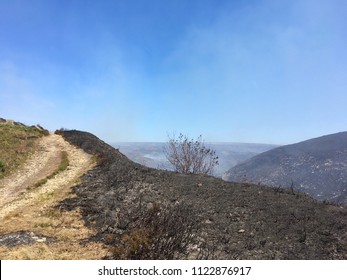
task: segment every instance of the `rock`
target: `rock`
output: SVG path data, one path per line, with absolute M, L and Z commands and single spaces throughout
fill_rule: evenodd
M 14 125 L 25 127 L 25 124 L 24 124 L 20 122 L 14 122 Z
M 38 130 L 43 131 L 45 130 L 43 127 L 38 124 L 35 126 Z
M 44 236 L 43 238 L 39 238 L 35 241 L 37 242 L 42 243 L 46 242 L 46 238 Z

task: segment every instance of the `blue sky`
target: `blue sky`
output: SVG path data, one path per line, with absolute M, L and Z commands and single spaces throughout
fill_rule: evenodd
M 61 127 L 89 131 L 106 141 L 167 141 L 167 133 L 181 132 L 195 138 L 201 134 L 206 141 L 249 142 L 287 144 L 323 135 L 347 130 L 347 1 L 343 0 L 253 0 L 226 1 L 220 0 L 156 0 L 70 1 L 0 0 L 0 117 L 9 118 L 29 124 L 39 123 L 52 131 Z

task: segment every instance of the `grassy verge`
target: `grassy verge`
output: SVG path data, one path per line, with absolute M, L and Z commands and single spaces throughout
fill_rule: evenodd
M 23 164 L 30 154 L 32 152 L 35 150 L 36 142 L 35 140 L 45 135 L 47 135 L 47 131 L 43 131 L 33 127 L 24 126 L 20 125 L 4 123 L 0 123 L 0 178 L 1 178 L 9 174 L 14 170 L 18 168 L 22 164 Z

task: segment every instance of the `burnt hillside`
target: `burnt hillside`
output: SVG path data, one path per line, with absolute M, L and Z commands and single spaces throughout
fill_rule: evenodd
M 94 227 L 98 232 L 93 238 L 114 248 L 106 258 L 158 258 L 257 259 L 347 259 L 347 209 L 318 202 L 306 195 L 277 188 L 268 188 L 250 184 L 230 183 L 213 177 L 197 175 L 183 175 L 172 172 L 148 168 L 132 162 L 119 152 L 91 134 L 78 131 L 56 131 L 69 142 L 82 148 L 89 153 L 97 155 L 99 164 L 83 176 L 83 183 L 74 187 L 75 198 L 66 199 L 57 207 L 67 211 L 80 208 L 87 226 Z M 178 244 L 173 244 L 172 240 L 176 240 Z
M 307 193 L 316 199 L 347 205 L 347 132 L 342 132 L 311 139 L 291 145 L 282 146 L 260 154 L 232 168 L 225 174 L 223 178 L 229 181 L 238 182 L 244 181 L 272 186 L 293 187 L 295 190 Z

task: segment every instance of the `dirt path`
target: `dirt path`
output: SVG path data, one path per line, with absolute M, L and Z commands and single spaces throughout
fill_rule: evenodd
M 13 210 L 27 205 L 41 194 L 51 192 L 59 188 L 70 184 L 88 170 L 92 165 L 91 155 L 88 154 L 65 141 L 60 135 L 51 134 L 40 139 L 38 150 L 34 153 L 22 168 L 10 176 L 0 180 L 0 220 Z M 28 187 L 33 186 L 35 183 L 53 173 L 58 167 L 60 163 L 62 150 L 68 152 L 69 165 L 67 169 L 59 173 L 43 185 L 35 190 L 29 191 Z

